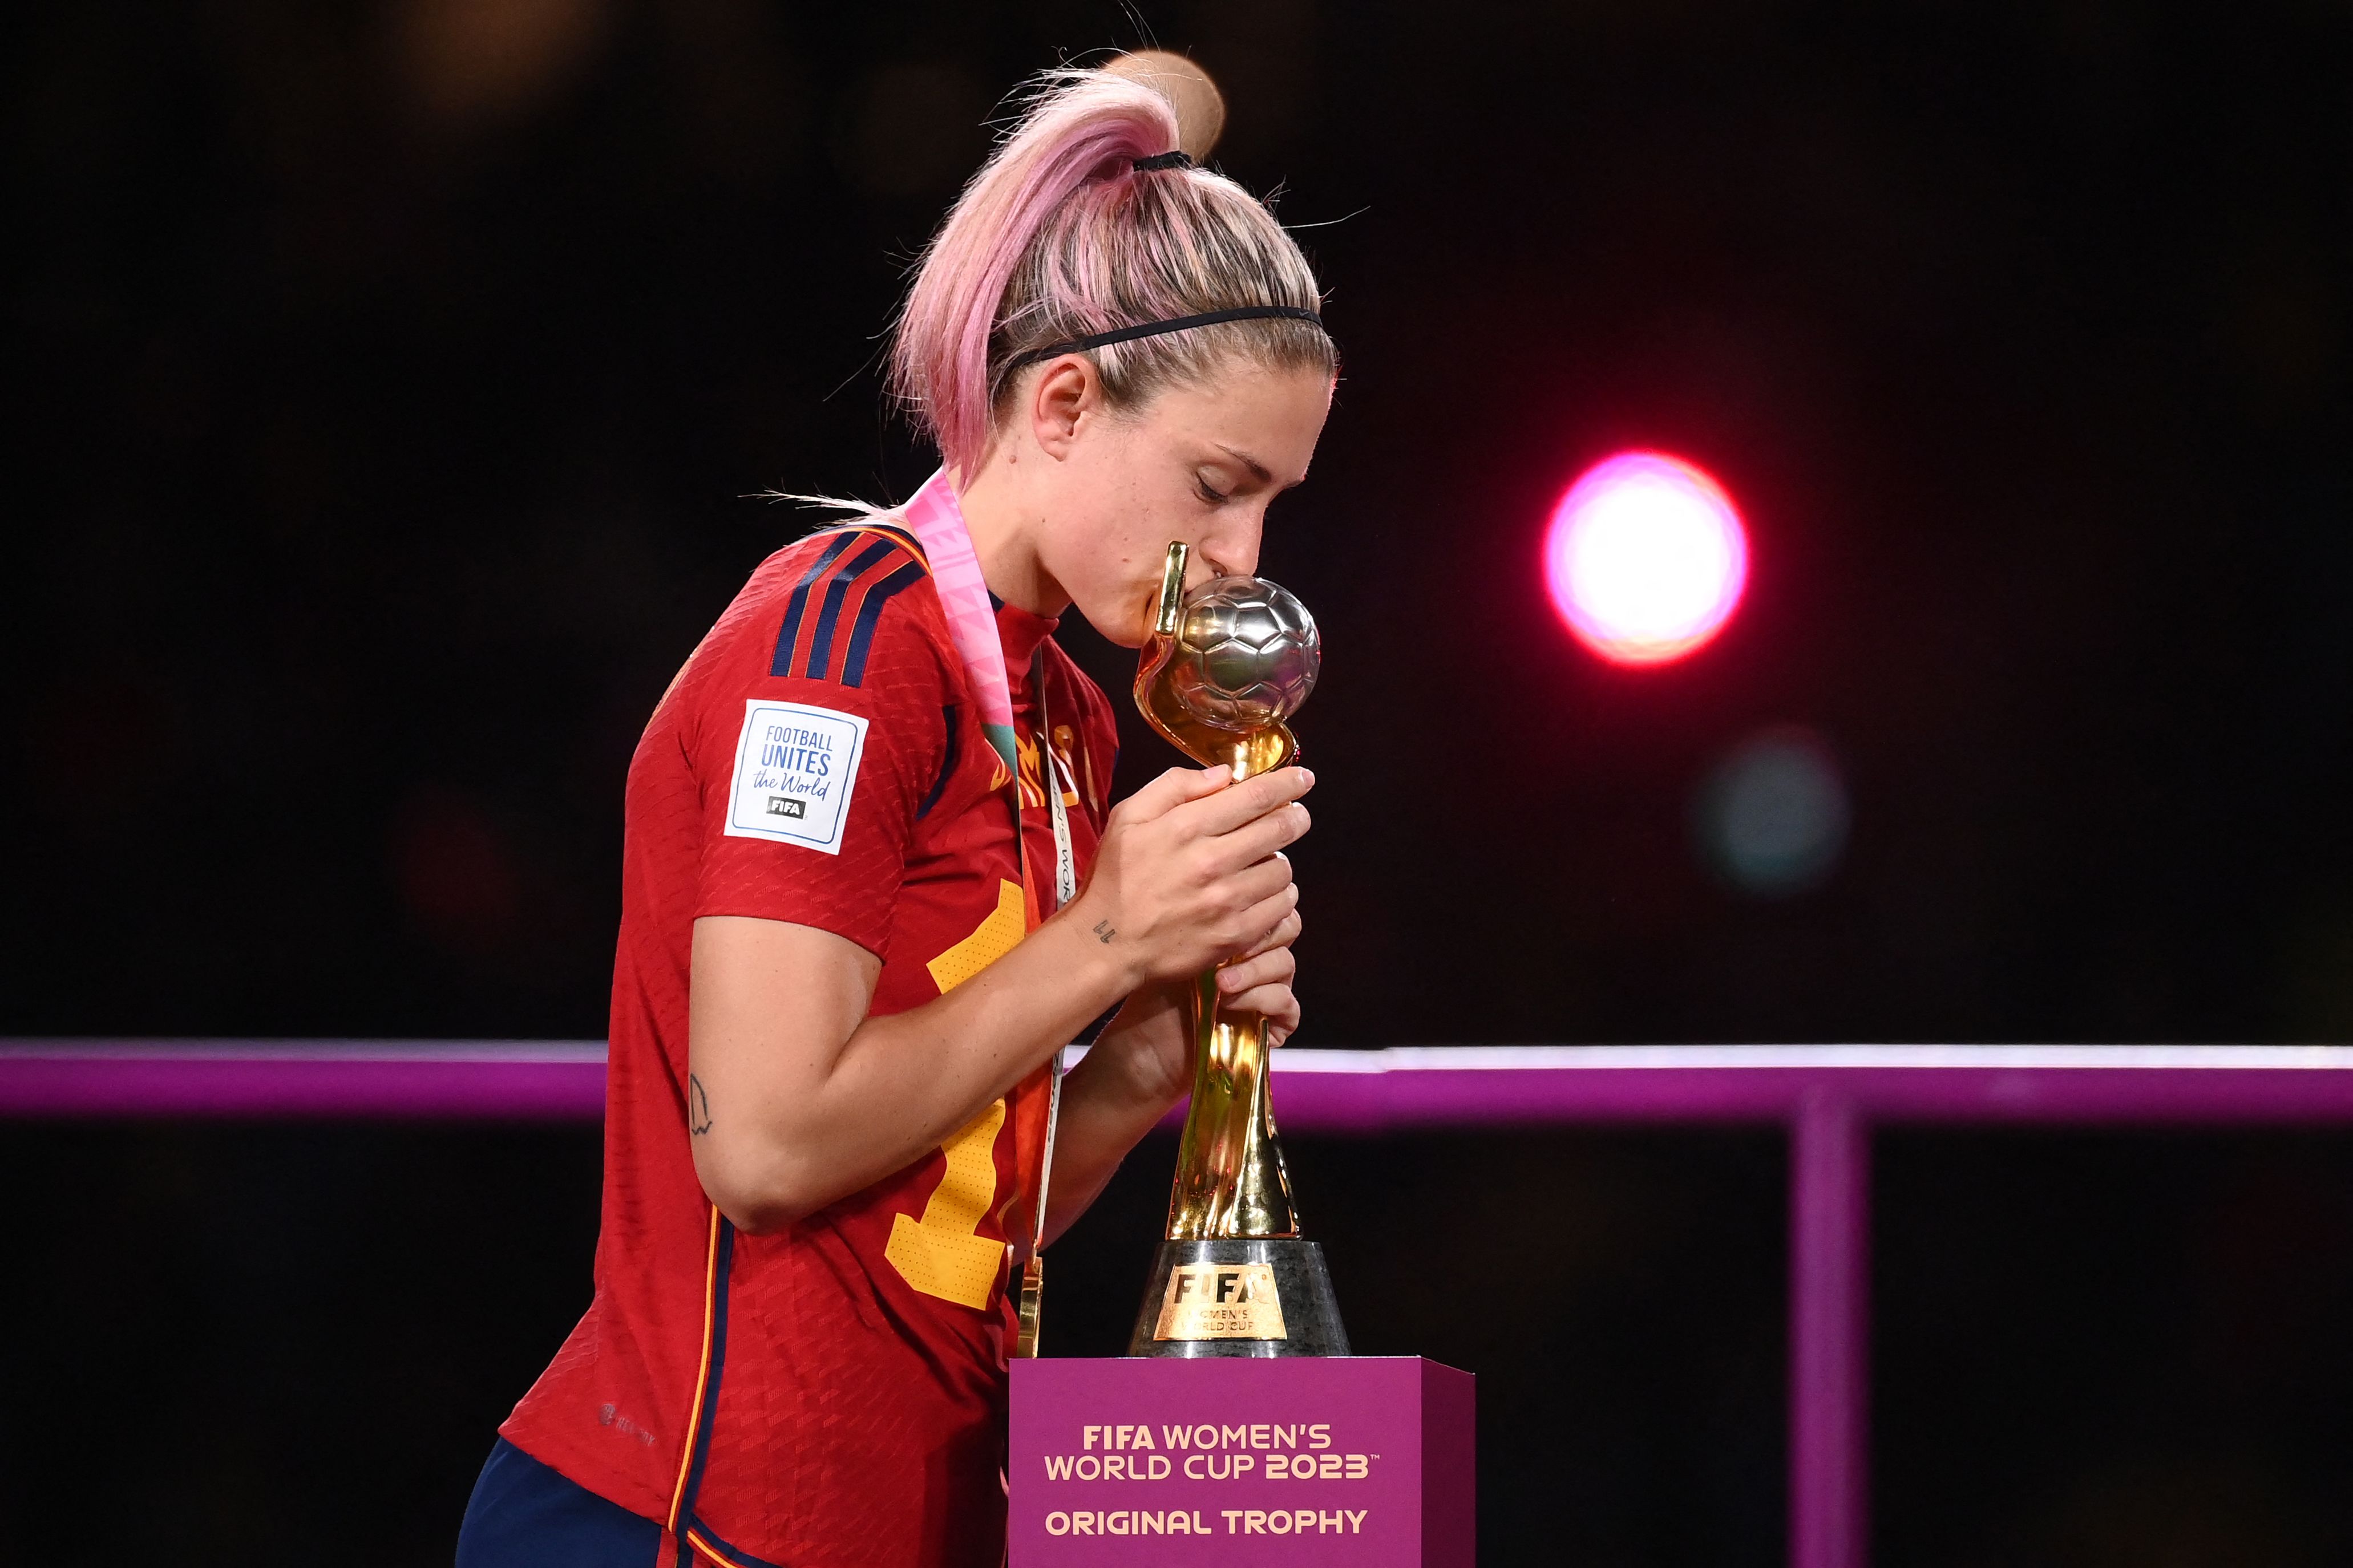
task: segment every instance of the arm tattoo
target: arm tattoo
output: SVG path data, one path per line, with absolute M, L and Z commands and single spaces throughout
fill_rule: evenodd
M 707 1093 L 698 1076 L 690 1073 L 689 1117 L 691 1133 L 698 1137 L 707 1134 L 711 1131 L 712 1123 Z
M 1098 921 L 1092 929 L 1101 943 L 1108 945 L 1117 934 L 1115 929 L 1111 926 L 1108 921 Z

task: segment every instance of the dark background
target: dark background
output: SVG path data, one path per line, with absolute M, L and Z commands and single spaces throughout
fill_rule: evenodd
M 417 0 L 342 5 L 60 6 L 7 25 L 11 509 L 0 827 L 0 1029 L 16 1035 L 600 1036 L 615 917 L 622 770 L 653 699 L 752 565 L 807 524 L 748 495 L 771 488 L 899 499 L 925 469 L 871 374 L 905 262 L 981 155 L 997 96 L 1066 54 L 1153 38 L 1201 58 L 1233 106 L 1220 162 L 1306 230 L 1348 363 L 1314 481 L 1276 508 L 1262 566 L 1315 609 L 1329 663 L 1302 729 L 1323 781 L 1301 866 L 1309 1041 L 2326 1040 L 2353 1036 L 2353 13 L 2341 3 L 1846 6 L 1794 0 L 794 6 L 745 0 Z M 0 1127 L 0 1540 L 200 1562 L 438 1562 L 491 1427 L 585 1303 L 596 1170 L 590 1132 Z M 2353 1151 L 2344 1140 L 1920 1135 L 1885 1141 L 1880 1215 L 1879 1537 L 1888 1562 L 2324 1563 L 2353 1552 L 2328 1478 L 2353 1459 Z M 1769 1140 L 1599 1135 L 1295 1145 L 1293 1162 L 1363 1347 L 1441 1355 L 1484 1374 L 1483 1521 L 1491 1562 L 1765 1563 L 1780 1550 L 1780 1152 Z M 1704 464 L 1744 506 L 1756 563 L 1747 602 L 1715 646 L 1669 669 L 1626 673 L 1577 651 L 1544 608 L 1535 552 L 1550 501 L 1586 462 L 1638 444 Z M 1702 781 L 1744 739 L 1791 723 L 1819 735 L 1844 773 L 1852 837 L 1820 887 L 1759 899 L 1711 873 L 1689 826 Z M 1126 1314 L 1168 1160 L 1150 1145 L 1060 1254 L 1068 1350 L 1108 1348 Z M 1401 1247 L 1460 1258 L 1462 1297 L 1425 1298 L 1381 1274 Z M 1111 684 L 1119 657 L 1075 628 L 1072 646 Z M 1169 760 L 1132 732 L 1129 782 Z

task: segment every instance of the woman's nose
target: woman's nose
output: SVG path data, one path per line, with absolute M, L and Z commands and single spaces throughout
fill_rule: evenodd
M 1203 541 L 1199 549 L 1229 574 L 1248 576 L 1255 574 L 1261 551 L 1263 515 L 1261 510 L 1237 525 L 1222 526 Z

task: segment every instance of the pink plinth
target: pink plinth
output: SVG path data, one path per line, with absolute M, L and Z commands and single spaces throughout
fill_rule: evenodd
M 1352 1564 L 1363 1568 L 1472 1568 L 1475 1557 L 1474 1381 L 1470 1374 L 1420 1358 L 1338 1357 L 1275 1359 L 1042 1359 L 1012 1363 L 1009 1457 L 1009 1568 L 1057 1568 L 1068 1564 L 1198 1564 L 1208 1545 L 1219 1566 Z

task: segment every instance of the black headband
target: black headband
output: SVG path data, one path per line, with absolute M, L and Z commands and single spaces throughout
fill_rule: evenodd
M 1195 167 L 1192 158 L 1181 150 L 1173 150 L 1161 154 L 1133 160 L 1134 172 L 1141 173 Z
M 1225 310 L 1119 328 L 1031 350 L 1016 357 L 1005 369 L 1008 374 L 1032 363 L 1066 353 L 1100 348 L 1129 341 L 1188 329 L 1240 321 L 1261 319 L 1290 319 L 1306 322 L 1328 332 L 1319 314 L 1307 309 L 1280 305 L 1259 305 Z

